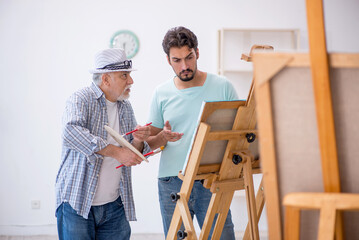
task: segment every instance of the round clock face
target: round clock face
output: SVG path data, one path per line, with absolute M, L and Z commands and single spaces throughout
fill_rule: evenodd
M 110 43 L 110 47 L 113 48 L 120 48 L 124 49 L 126 54 L 127 58 L 131 59 L 132 58 L 136 55 L 139 49 L 139 41 L 137 37 L 133 32 L 127 30 L 123 30 L 115 33 L 111 39 Z

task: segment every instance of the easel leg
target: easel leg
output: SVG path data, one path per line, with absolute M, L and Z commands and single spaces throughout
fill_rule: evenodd
M 220 193 L 213 193 L 212 196 L 207 212 L 202 229 L 200 234 L 199 239 L 208 239 L 209 234 L 211 229 L 214 218 L 220 203 L 222 194 Z
M 190 194 L 191 194 L 195 178 L 199 165 L 199 161 L 196 161 L 202 156 L 206 140 L 205 140 L 210 130 L 210 126 L 206 124 L 201 123 L 198 130 L 196 138 L 194 142 L 194 146 L 189 160 L 189 164 L 187 167 L 187 171 L 181 187 L 180 194 L 181 196 L 185 196 L 185 201 L 188 202 Z M 172 240 L 176 239 L 177 233 L 180 228 L 182 221 L 181 212 L 177 203 L 176 205 L 171 222 L 167 236 L 166 240 Z M 184 211 L 182 214 L 186 214 Z
M 284 236 L 284 240 L 299 240 L 300 232 L 300 209 L 293 207 L 286 207 L 285 212 L 285 223 Z
M 258 189 L 256 197 L 256 203 L 257 217 L 258 223 L 260 218 L 264 207 L 265 199 L 264 197 L 263 178 L 262 179 Z M 243 237 L 243 240 L 249 240 L 250 238 L 249 229 L 249 225 L 248 223 Z
M 335 208 L 334 208 L 329 204 L 323 206 L 320 211 L 320 216 L 318 234 L 318 240 L 327 240 L 334 239 L 335 233 L 336 210 Z
M 212 234 L 212 239 L 220 239 L 220 238 L 222 234 L 224 225 L 227 218 L 227 215 L 233 198 L 234 192 L 226 192 L 222 194 L 221 205 L 220 210 L 219 208 L 217 220 Z
M 212 196 L 202 228 L 200 234 L 199 239 L 203 240 L 207 240 L 209 236 L 213 223 L 216 214 L 218 214 L 212 235 L 212 239 L 220 239 L 222 233 L 223 227 L 226 221 L 228 212 L 231 204 L 232 198 L 233 200 L 234 191 L 232 192 L 224 192 L 214 193 Z
M 166 240 L 172 240 L 176 239 L 177 233 L 181 227 L 182 221 L 180 213 L 180 209 L 178 205 L 176 203 L 176 205 L 171 222 L 167 236 Z
M 186 197 L 184 194 L 180 194 L 180 198 L 177 202 L 177 204 L 179 207 L 181 214 L 182 212 L 182 217 L 185 228 L 186 229 L 187 237 L 188 240 L 197 240 L 197 238 L 193 223 L 186 199 Z
M 343 216 L 342 212 L 338 210 L 337 213 L 336 217 L 335 234 L 335 240 L 341 240 L 345 239 L 343 221 Z
M 250 230 L 250 236 L 252 240 L 259 240 L 258 222 L 257 217 L 256 205 L 255 201 L 254 188 L 252 172 L 252 166 L 251 159 L 249 158 L 248 157 L 243 165 L 243 172 L 245 183 L 246 198 L 247 206 L 249 230 Z

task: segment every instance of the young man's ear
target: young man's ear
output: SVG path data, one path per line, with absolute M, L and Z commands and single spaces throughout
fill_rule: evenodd
M 199 49 L 197 47 L 196 52 L 196 59 L 200 58 L 199 57 Z

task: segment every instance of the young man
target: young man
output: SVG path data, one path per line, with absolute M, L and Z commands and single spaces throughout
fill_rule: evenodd
M 161 155 L 158 179 L 159 197 L 164 230 L 166 237 L 168 232 L 170 224 L 176 203 L 173 203 L 170 198 L 170 193 L 175 192 L 180 192 L 182 181 L 177 177 L 180 170 L 182 170 L 188 150 L 190 146 L 192 136 L 195 130 L 200 109 L 203 101 L 217 101 L 238 100 L 237 95 L 231 83 L 223 77 L 204 72 L 197 69 L 197 60 L 199 56 L 198 44 L 196 36 L 190 30 L 183 27 L 176 27 L 168 31 L 164 38 L 162 45 L 167 57 L 168 62 L 177 76 L 157 87 L 153 95 L 149 118 L 152 123 L 151 130 L 151 137 L 147 140 L 152 149 L 163 145 L 167 145 Z M 200 181 L 195 181 L 189 203 L 190 213 L 196 217 L 201 228 L 202 227 L 206 213 L 211 197 L 211 193 L 208 189 L 204 188 Z M 229 240 L 234 239 L 234 233 L 232 220 L 230 211 L 229 210 L 222 234 L 221 239 Z M 212 228 L 210 236 L 212 235 L 213 227 Z
M 150 151 L 149 147 L 145 140 L 150 136 L 150 129 L 146 126 L 136 126 L 136 120 L 131 105 L 128 100 L 133 79 L 130 75 L 132 68 L 132 62 L 126 58 L 124 50 L 120 49 L 107 49 L 98 53 L 95 57 L 95 69 L 90 71 L 93 75 L 93 84 L 74 93 L 67 102 L 63 120 L 63 137 L 62 160 L 56 181 L 57 209 L 56 211 L 59 239 L 89 240 L 88 239 L 119 240 L 130 239 L 131 228 L 128 221 L 136 220 L 132 190 L 131 175 L 131 167 L 141 163 L 142 159 L 127 148 L 120 147 L 104 129 L 105 124 L 123 134 L 137 128 L 136 132 L 126 137 L 128 141 L 140 151 L 145 153 Z M 121 164 L 125 165 L 119 169 L 115 167 Z

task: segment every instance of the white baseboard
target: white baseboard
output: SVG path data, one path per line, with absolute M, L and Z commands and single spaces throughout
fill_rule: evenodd
M 4 225 L 0 226 L 0 236 L 0 240 L 4 240 L 1 237 L 4 236 L 56 236 L 57 234 L 57 225 L 55 224 L 45 224 L 41 225 L 10 225 L 6 226 Z

